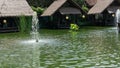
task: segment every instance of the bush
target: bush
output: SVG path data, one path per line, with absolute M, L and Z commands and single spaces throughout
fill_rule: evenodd
M 33 6 L 31 6 L 31 7 L 33 11 L 37 11 L 37 9 Z
M 21 33 L 26 32 L 30 32 L 31 30 L 31 25 L 32 19 L 31 21 L 32 17 L 26 17 L 23 15 L 24 16 L 20 16 L 19 19 L 19 28 L 18 28 L 20 32 L 23 32 Z
M 31 8 L 34 10 L 32 11 L 36 11 L 38 14 L 42 14 L 44 12 L 44 8 L 31 6 Z
M 73 30 L 79 30 L 79 26 L 76 24 L 70 24 L 70 29 Z
M 82 9 L 86 12 L 90 11 L 89 10 L 87 7 L 88 6 L 82 5 Z
M 37 7 L 37 12 L 42 14 L 44 10 L 43 8 L 39 7 Z

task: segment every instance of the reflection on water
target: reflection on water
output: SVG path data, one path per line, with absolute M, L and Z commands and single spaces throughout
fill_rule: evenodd
M 39 68 L 37 67 L 44 68 L 116 68 L 120 67 L 120 36 L 116 28 L 108 27 L 110 28 L 91 27 L 86 27 L 88 28 L 83 28 L 76 32 L 67 30 L 41 30 L 40 35 L 40 39 L 41 39 L 39 43 L 35 43 L 34 40 L 26 40 L 29 39 L 29 36 L 25 36 L 24 38 L 20 36 L 17 37 L 17 33 L 15 38 L 14 35 L 15 34 L 9 34 L 9 36 L 1 34 L 0 37 L 0 68 Z

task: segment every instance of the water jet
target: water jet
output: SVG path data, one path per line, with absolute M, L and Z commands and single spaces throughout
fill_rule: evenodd
M 39 42 L 38 38 L 37 40 L 36 38 L 36 42 Z
M 117 9 L 116 14 L 116 21 L 118 30 L 120 33 L 120 9 Z
M 33 39 L 35 39 L 36 42 L 39 42 L 39 31 L 38 33 L 39 26 L 37 14 L 35 11 L 32 18 L 32 32 L 31 32 Z

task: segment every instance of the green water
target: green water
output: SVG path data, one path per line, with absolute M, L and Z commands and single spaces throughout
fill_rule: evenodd
M 34 42 L 36 41 L 32 39 L 31 35 L 27 34 L 13 33 L 0 34 L 0 68 L 120 68 L 120 34 L 118 34 L 117 29 L 114 27 L 84 27 L 79 30 L 80 31 L 61 30 L 40 30 L 39 41 L 38 43 Z

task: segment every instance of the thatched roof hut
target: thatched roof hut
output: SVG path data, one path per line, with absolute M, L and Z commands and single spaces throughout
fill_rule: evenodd
M 97 3 L 89 10 L 88 14 L 97 14 L 102 13 L 108 6 L 109 8 L 109 4 L 110 5 L 115 1 L 113 0 L 97 0 Z
M 62 14 L 81 14 L 82 9 L 81 8 L 80 6 L 73 1 L 71 0 L 55 0 L 44 12 L 42 15 L 43 16 L 49 16 L 53 15 L 56 11 L 58 11 Z M 69 4 L 76 6 L 74 7 L 63 7 L 63 5 L 67 2 L 71 3 Z
M 15 16 L 21 16 L 22 15 L 29 16 L 33 15 L 33 11 L 29 5 L 28 4 L 26 0 L 0 0 L 0 17 L 4 17 L 8 16 L 6 17 Z
M 48 29 L 49 27 L 52 28 L 50 27 L 55 28 L 69 28 L 71 23 L 78 23 L 78 19 L 80 19 L 78 17 L 83 13 L 85 13 L 82 9 L 78 4 L 71 0 L 55 0 L 43 13 L 41 16 L 42 17 L 46 18 L 45 17 L 47 18 L 48 16 L 50 20 L 44 22 L 43 24 L 46 23 L 45 25 L 49 24 L 48 25 Z

